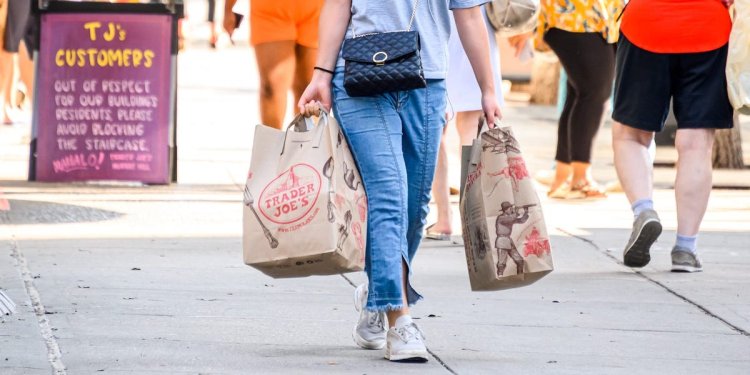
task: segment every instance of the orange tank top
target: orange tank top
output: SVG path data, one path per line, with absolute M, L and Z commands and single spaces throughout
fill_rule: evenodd
M 719 48 L 727 43 L 732 25 L 729 13 L 725 5 L 719 0 L 630 0 L 622 15 L 621 26 L 621 31 L 631 43 L 643 49 L 657 53 L 688 53 L 705 52 Z

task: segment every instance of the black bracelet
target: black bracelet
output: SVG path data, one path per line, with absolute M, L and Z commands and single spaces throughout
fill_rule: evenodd
M 316 67 L 315 65 L 314 70 L 317 70 L 325 72 L 330 74 L 333 75 L 335 74 L 334 71 L 330 70 L 317 66 Z

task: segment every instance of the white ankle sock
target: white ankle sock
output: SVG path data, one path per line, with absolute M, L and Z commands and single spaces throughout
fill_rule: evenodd
M 398 328 L 411 324 L 413 321 L 411 316 L 409 315 L 404 315 L 400 317 L 395 321 L 394 327 Z

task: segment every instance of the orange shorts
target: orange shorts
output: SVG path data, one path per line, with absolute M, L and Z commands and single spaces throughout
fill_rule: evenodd
M 298 44 L 307 47 L 318 48 L 318 27 L 320 10 L 324 0 L 251 0 L 250 19 L 251 44 L 256 45 L 269 42 L 288 41 L 294 41 Z

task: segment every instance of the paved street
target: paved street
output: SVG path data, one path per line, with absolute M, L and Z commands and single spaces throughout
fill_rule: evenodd
M 621 265 L 621 249 L 629 234 L 632 216 L 622 192 L 595 202 L 549 201 L 539 186 L 552 239 L 556 270 L 538 283 L 525 288 L 498 292 L 471 293 L 459 233 L 452 242 L 424 241 L 414 264 L 414 286 L 427 298 L 412 310 L 426 336 L 431 358 L 427 364 L 393 364 L 383 359 L 382 351 L 363 351 L 355 346 L 350 335 L 357 318 L 352 301 L 354 286 L 364 281 L 363 274 L 274 280 L 241 263 L 241 191 L 249 163 L 253 127 L 258 121 L 254 59 L 245 41 L 212 52 L 204 40 L 191 41 L 179 61 L 179 183 L 168 186 L 143 186 L 136 184 L 45 184 L 26 181 L 29 123 L 0 128 L 0 286 L 19 305 L 16 315 L 0 317 L 0 374 L 66 374 L 121 373 L 144 374 L 574 374 L 749 374 L 750 370 L 750 171 L 716 171 L 714 190 L 699 242 L 706 272 L 695 274 L 670 274 L 669 252 L 674 239 L 676 223 L 672 184 L 674 168 L 657 168 L 655 202 L 665 228 L 649 266 L 638 272 Z M 505 111 L 505 123 L 514 127 L 532 173 L 551 167 L 556 130 L 555 109 L 510 101 Z M 597 139 L 594 175 L 603 181 L 615 180 L 607 124 Z M 750 118 L 743 118 L 746 159 L 750 163 Z M 674 161 L 674 151 L 660 147 L 656 159 L 667 164 Z M 203 25 L 194 19 L 187 29 L 198 38 L 205 38 Z M 452 181 L 458 178 L 457 163 L 452 164 Z

